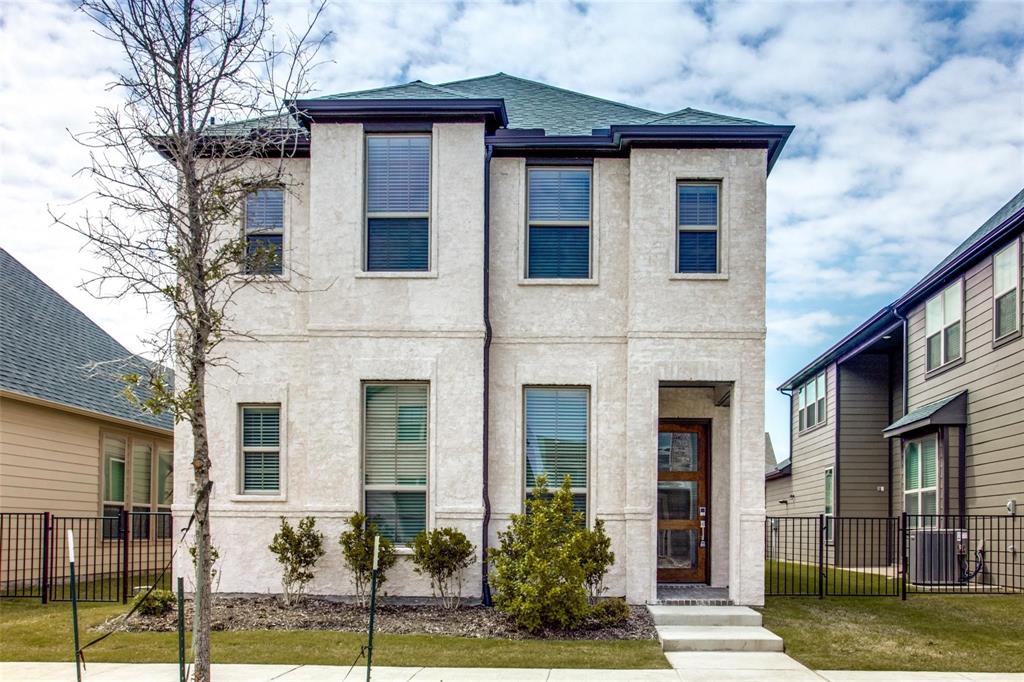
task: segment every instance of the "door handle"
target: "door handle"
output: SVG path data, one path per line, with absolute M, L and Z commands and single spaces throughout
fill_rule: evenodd
M 706 526 L 706 522 L 702 519 L 700 522 L 701 537 L 700 540 L 700 547 L 702 548 L 706 547 L 705 530 Z

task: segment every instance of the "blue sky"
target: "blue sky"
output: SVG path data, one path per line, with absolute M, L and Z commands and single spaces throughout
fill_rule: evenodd
M 661 111 L 692 107 L 797 127 L 768 184 L 768 294 L 767 423 L 780 456 L 788 449 L 787 402 L 773 388 L 852 327 L 907 288 L 1024 185 L 1024 3 L 805 3 L 380 3 L 332 3 L 320 26 L 333 34 L 314 77 L 320 93 L 379 86 L 417 78 L 437 82 L 501 71 Z M 88 179 L 74 174 L 88 159 L 65 131 L 87 129 L 93 110 L 117 97 L 105 88 L 120 59 L 113 46 L 93 35 L 89 22 L 69 2 L 3 0 L 0 6 L 0 147 L 2 245 L 130 348 L 139 350 L 160 311 L 147 311 L 141 302 L 98 301 L 75 287 L 95 265 L 76 237 L 50 223 L 46 205 L 71 215 L 87 210 Z M 301 27 L 310 10 L 306 0 L 271 2 L 278 30 Z

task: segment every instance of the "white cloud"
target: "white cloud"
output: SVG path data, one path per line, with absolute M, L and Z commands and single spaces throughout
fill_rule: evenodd
M 796 314 L 790 314 L 786 312 L 769 312 L 767 319 L 768 339 L 769 344 L 782 344 L 810 349 L 820 345 L 824 342 L 836 337 L 836 329 L 851 322 L 850 316 L 838 315 L 828 310 L 815 310 Z

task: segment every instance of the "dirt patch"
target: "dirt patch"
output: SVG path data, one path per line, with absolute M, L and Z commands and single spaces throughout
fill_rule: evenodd
M 531 634 L 519 629 L 503 614 L 494 609 L 481 606 L 466 606 L 452 612 L 433 605 L 384 604 L 377 607 L 376 631 L 384 633 L 449 635 L 476 638 L 526 639 L 615 640 L 649 640 L 657 638 L 653 622 L 645 606 L 631 606 L 628 620 L 613 626 L 603 626 L 590 620 L 577 630 L 552 630 Z M 354 632 L 366 632 L 369 611 L 359 605 L 309 597 L 287 608 L 276 596 L 255 597 L 220 597 L 214 603 L 212 625 L 214 631 L 269 630 L 330 630 Z M 150 617 L 135 614 L 126 622 L 120 617 L 109 621 L 101 628 L 135 632 L 176 630 L 176 615 L 173 611 L 167 615 Z M 186 604 L 187 627 L 191 627 L 191 602 Z

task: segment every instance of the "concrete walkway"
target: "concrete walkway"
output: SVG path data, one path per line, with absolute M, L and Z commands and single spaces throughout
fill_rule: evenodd
M 784 654 L 759 653 L 690 653 L 668 654 L 673 665 L 685 665 L 685 668 L 658 670 L 599 670 L 375 667 L 372 678 L 374 682 L 590 682 L 597 678 L 604 682 L 801 682 L 805 680 L 827 682 L 1024 682 L 1024 674 L 836 671 L 812 672 Z M 215 682 L 353 682 L 365 680 L 365 668 L 337 666 L 318 666 L 215 664 L 212 669 Z M 90 682 L 177 682 L 179 672 L 174 664 L 143 664 L 89 663 L 83 679 Z M 74 666 L 69 663 L 11 663 L 0 663 L 0 679 L 4 682 L 70 682 L 75 679 Z

